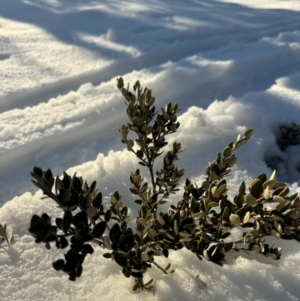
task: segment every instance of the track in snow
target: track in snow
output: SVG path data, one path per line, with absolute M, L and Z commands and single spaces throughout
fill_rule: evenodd
M 188 40 L 175 41 L 169 40 L 164 49 L 155 51 L 136 58 L 120 60 L 105 68 L 91 72 L 86 73 L 54 83 L 45 84 L 40 87 L 13 93 L 0 99 L 0 111 L 6 115 L 16 108 L 22 110 L 29 106 L 34 107 L 60 95 L 68 95 L 71 91 L 75 91 L 81 86 L 86 83 L 97 85 L 135 70 L 149 69 L 155 72 L 166 72 L 172 78 L 172 72 L 181 72 L 176 70 L 176 64 L 186 66 L 184 61 L 187 57 L 199 54 L 204 57 L 206 53 L 220 51 L 232 42 L 246 44 L 254 44 L 259 42 L 262 37 L 276 37 L 279 33 L 296 31 L 300 27 L 300 22 L 292 20 L 279 24 L 271 24 L 251 31 L 247 29 L 231 30 L 227 29 L 215 31 L 212 37 L 207 36 L 195 35 Z M 124 119 L 123 106 L 114 107 L 108 106 L 107 111 L 113 118 L 101 120 L 101 114 L 85 121 L 83 125 L 74 127 L 56 134 L 43 137 L 37 140 L 22 144 L 14 148 L 4 151 L 0 156 L 0 203 L 20 193 L 30 190 L 29 173 L 34 164 L 46 167 L 55 166 L 58 173 L 72 166 L 94 159 L 99 151 L 105 153 L 112 148 L 117 149 L 123 146 L 119 144 L 107 145 L 107 139 L 114 139 L 118 135 L 112 133 L 110 129 L 119 125 L 119 120 Z M 248 92 L 265 90 L 278 78 L 297 71 L 300 67 L 300 50 L 286 48 L 271 55 L 262 56 L 258 55 L 242 61 L 234 61 L 224 69 L 209 65 L 192 71 L 188 85 L 180 89 L 170 90 L 169 97 L 163 101 L 178 101 L 181 107 L 186 110 L 189 106 L 189 99 L 199 99 L 199 106 L 206 108 L 215 99 L 225 100 L 230 94 L 238 98 Z M 174 62 L 175 68 L 158 67 L 170 61 Z M 90 145 L 95 151 L 86 151 Z M 170 87 L 177 82 L 173 83 L 171 78 L 169 82 Z M 183 72 L 182 76 L 190 76 Z M 80 150 L 86 153 L 80 155 Z M 19 187 L 17 191 L 14 187 Z

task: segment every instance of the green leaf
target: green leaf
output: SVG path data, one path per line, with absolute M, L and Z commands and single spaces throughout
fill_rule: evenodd
M 129 188 L 130 192 L 135 195 L 138 195 L 139 193 L 137 189 L 133 188 Z
M 227 252 L 231 250 L 233 246 L 233 242 L 229 242 L 231 243 L 226 243 L 224 247 L 226 253 Z
M 222 215 L 222 219 L 226 221 L 228 220 L 230 213 L 228 206 L 227 208 L 226 206 Z
M 48 169 L 45 174 L 44 176 L 46 180 L 51 181 L 49 180 L 53 179 L 52 171 L 49 169 Z
M 231 214 L 229 218 L 230 221 L 232 225 L 237 226 L 239 226 L 241 221 L 239 215 L 235 214 Z
M 95 197 L 92 202 L 93 206 L 97 208 L 98 209 L 99 209 L 102 203 L 102 194 L 100 191 Z
M 241 141 L 237 142 L 236 147 L 237 150 L 238 148 L 245 145 L 248 141 L 249 140 L 242 140 L 244 139 L 240 140 Z
M 142 159 L 144 154 L 141 150 L 139 150 L 136 152 L 136 156 L 140 159 Z
M 110 209 L 108 209 L 105 214 L 104 218 L 106 222 L 109 222 L 111 218 L 112 213 Z
M 1 237 L 6 238 L 7 234 L 6 229 L 2 227 L 0 227 L 0 236 L 3 236 Z
M 115 255 L 114 253 L 114 258 L 117 264 L 118 263 L 121 267 L 126 268 L 127 266 L 127 258 L 124 256 L 122 256 L 117 253 Z
M 170 265 L 172 264 L 168 263 L 165 269 L 166 271 L 172 266 Z
M 140 285 L 137 281 L 133 287 L 133 291 L 136 291 L 139 287 L 140 289 Z
M 88 254 L 93 254 L 94 250 L 93 247 L 89 244 L 85 244 L 83 249 L 82 252 L 83 256 L 87 255 Z
M 211 255 L 211 256 L 215 256 L 216 255 L 222 251 L 223 245 L 221 244 L 217 244 L 214 249 L 214 250 Z
M 163 254 L 167 259 L 169 255 L 169 253 L 168 249 L 163 249 Z
M 245 203 L 249 206 L 253 206 L 257 204 L 256 202 L 256 198 L 254 197 L 249 193 L 245 195 L 244 200 L 245 198 Z
M 34 167 L 33 169 L 33 173 L 40 178 L 41 177 L 43 176 L 43 172 L 41 168 L 37 167 Z
M 299 208 L 300 206 L 300 197 L 297 195 L 294 201 L 293 206 L 297 208 Z
M 244 134 L 244 136 L 248 139 L 251 137 L 254 131 L 253 129 L 247 129 Z
M 241 208 L 235 212 L 240 218 L 242 220 L 247 212 L 247 208 L 245 207 L 243 207 Z
M 56 177 L 56 179 L 55 183 L 56 189 L 60 190 L 64 189 L 64 184 L 62 180 L 60 179 L 58 178 L 60 177 Z
M 71 211 L 67 210 L 64 214 L 62 225 L 63 231 L 67 231 L 70 226 L 72 222 L 73 218 Z
M 64 265 L 64 261 L 65 260 L 61 259 L 59 260 L 58 260 L 52 263 L 53 266 L 55 270 L 58 270 L 56 271 L 63 269 Z
M 240 186 L 239 191 L 240 193 L 245 194 L 246 190 L 246 186 L 244 181 L 243 181 Z
M 244 224 L 248 222 L 250 218 L 251 214 L 250 212 L 247 212 L 243 218 L 243 222 Z
M 225 239 L 231 235 L 231 233 L 230 232 L 226 232 L 222 235 L 222 239 Z
M 93 229 L 93 235 L 95 238 L 99 238 L 100 237 L 104 234 L 106 227 L 106 222 L 104 221 L 102 221 L 98 223 Z
M 73 221 L 73 222 L 76 227 L 82 222 L 86 225 L 88 222 L 88 217 L 86 211 L 81 211 L 75 215 Z
M 192 217 L 195 218 L 200 218 L 204 216 L 205 216 L 205 212 L 202 211 L 192 214 Z
M 285 187 L 278 195 L 282 197 L 283 197 L 287 196 L 289 192 L 289 188 L 287 187 Z
M 300 209 L 298 208 L 293 208 L 295 209 L 290 209 L 292 210 L 288 212 L 287 216 L 293 219 L 294 220 L 298 220 L 300 217 Z
M 227 146 L 223 151 L 223 157 L 226 157 L 224 158 L 229 157 L 230 157 L 232 152 L 231 147 Z
M 288 201 L 286 200 L 282 197 L 277 195 L 274 195 L 273 198 L 274 201 L 280 203 L 280 204 L 285 203 Z
M 259 174 L 261 175 L 257 176 L 258 177 L 256 178 L 260 180 L 262 184 L 266 182 L 268 180 L 266 175 L 264 174 Z
M 274 189 L 273 188 L 276 183 L 276 181 L 274 180 L 268 180 L 263 183 L 263 187 L 265 190 L 268 186 L 270 189 Z
M 144 252 L 141 254 L 141 258 L 143 262 L 147 262 L 149 259 L 149 255 L 145 252 Z
M 269 179 L 269 180 L 273 180 L 274 179 L 276 174 L 276 170 L 274 170 L 271 175 Z
M 258 179 L 256 179 L 250 183 L 249 187 L 251 195 L 256 198 L 259 198 L 263 192 L 264 189 L 263 188 L 262 182 Z
M 92 193 L 95 189 L 96 187 L 96 181 L 94 181 L 91 185 L 90 188 Z

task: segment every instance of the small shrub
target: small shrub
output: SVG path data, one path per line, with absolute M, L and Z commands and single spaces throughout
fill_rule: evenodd
M 292 122 L 290 126 L 290 127 L 283 125 L 282 124 L 279 128 L 279 135 L 277 138 L 277 144 L 283 152 L 288 146 L 293 145 L 295 145 L 300 144 L 300 126 Z
M 290 126 L 282 125 L 279 126 L 278 131 L 276 134 L 276 142 L 278 146 L 282 152 L 285 152 L 288 147 L 293 145 L 297 145 L 300 144 L 300 125 L 295 124 L 297 123 L 292 122 Z M 287 165 L 287 163 L 283 156 L 279 154 L 275 154 L 271 155 L 267 152 L 265 155 L 265 161 L 267 166 L 272 169 L 276 169 L 278 170 L 282 168 L 281 166 Z M 296 171 L 300 171 L 300 166 L 295 166 Z M 289 181 L 293 180 L 293 176 Z
M 185 247 L 201 260 L 205 259 L 219 265 L 224 263 L 227 252 L 231 250 L 248 253 L 255 252 L 267 257 L 277 260 L 281 258 L 281 248 L 266 244 L 264 237 L 273 236 L 277 239 L 293 239 L 300 241 L 299 221 L 300 217 L 300 197 L 296 194 L 289 195 L 289 188 L 283 183 L 278 182 L 274 179 L 275 171 L 269 179 L 265 174 L 261 174 L 247 186 L 243 181 L 236 189 L 237 193 L 233 199 L 229 200 L 227 184 L 225 178 L 237 161 L 234 151 L 247 143 L 254 130 L 248 128 L 243 136 L 239 135 L 235 143 L 229 143 L 213 162 L 209 163 L 205 171 L 206 180 L 199 184 L 193 183 L 187 178 L 185 182 L 181 200 L 175 205 L 171 205 L 167 212 L 160 212 L 160 206 L 168 201 L 172 196 L 180 191 L 179 187 L 185 170 L 178 168 L 175 164 L 183 150 L 180 142 L 174 142 L 170 149 L 163 155 L 161 169 L 154 171 L 154 162 L 162 157 L 164 148 L 168 143 L 165 137 L 176 132 L 180 125 L 177 119 L 178 105 L 169 103 L 159 112 L 155 108 L 155 100 L 151 90 L 141 88 L 138 80 L 133 87 L 134 94 L 124 87 L 123 79 L 119 78 L 116 85 L 124 97 L 129 122 L 119 128 L 122 143 L 137 157 L 139 165 L 150 172 L 150 181 L 145 180 L 138 169 L 130 173 L 131 192 L 135 197 L 135 201 L 139 206 L 136 216 L 134 227 L 130 227 L 128 209 L 123 203 L 121 194 L 117 191 L 110 195 L 110 204 L 103 203 L 102 194 L 96 187 L 95 181 L 90 185 L 75 174 L 71 176 L 64 172 L 62 178 L 54 178 L 49 168 L 46 172 L 36 166 L 31 174 L 35 185 L 42 190 L 45 196 L 56 202 L 63 212 L 62 216 L 56 218 L 54 225 L 47 213 L 32 216 L 29 230 L 37 243 L 44 243 L 48 250 L 53 243 L 58 249 L 66 249 L 63 258 L 53 262 L 53 267 L 68 274 L 71 281 L 82 275 L 82 265 L 86 256 L 94 252 L 93 244 L 108 251 L 103 256 L 119 265 L 125 277 L 133 277 L 135 281 L 134 290 L 139 288 L 153 291 L 152 282 L 144 283 L 143 276 L 146 271 L 154 266 L 166 274 L 174 271 L 170 269 L 170 264 L 166 267 L 160 266 L 156 260 L 159 255 L 168 256 L 170 251 L 177 251 Z M 231 230 L 236 227 L 245 229 L 239 240 L 230 240 Z M 129 131 L 136 135 L 136 140 L 128 139 Z

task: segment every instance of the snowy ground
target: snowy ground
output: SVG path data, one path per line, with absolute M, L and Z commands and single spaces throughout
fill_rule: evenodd
M 31 216 L 43 212 L 60 213 L 50 201 L 40 200 L 41 194 L 31 185 L 29 173 L 33 166 L 52 169 L 55 175 L 60 175 L 64 169 L 72 174 L 76 171 L 90 182 L 96 180 L 100 189 L 106 197 L 117 189 L 122 192 L 128 206 L 132 208 L 128 174 L 135 169 L 135 158 L 120 143 L 117 127 L 126 121 L 123 100 L 115 86 L 115 79 L 120 76 L 132 84 L 139 78 L 143 86 L 151 87 L 160 107 L 170 101 L 179 103 L 181 127 L 171 140 L 181 141 L 186 150 L 177 165 L 185 168 L 187 177 L 200 182 L 207 162 L 248 127 L 255 128 L 255 134 L 244 148 L 237 152 L 238 164 L 228 182 L 234 193 L 242 179 L 248 183 L 260 173 L 271 174 L 272 170 L 266 166 L 265 161 L 272 162 L 277 171 L 277 179 L 288 183 L 293 191 L 300 192 L 300 146 L 291 146 L 283 153 L 276 144 L 276 135 L 280 124 L 300 123 L 300 0 L 222 0 L 150 0 L 146 1 L 94 0 L 0 0 L 0 207 L 0 222 L 11 225 L 18 241 L 12 246 L 0 249 L 0 301 L 35 300 L 138 300 L 142 298 L 153 300 L 299 300 L 300 260 L 299 244 L 293 243 L 289 246 L 279 241 L 284 253 L 278 267 L 245 258 L 241 258 L 221 268 L 204 261 L 200 262 L 186 250 L 170 254 L 169 261 L 177 268 L 175 274 L 164 276 L 153 268 L 149 274 L 155 278 L 156 295 L 132 294 L 132 281 L 124 277 L 117 265 L 104 259 L 100 249 L 86 260 L 82 277 L 74 283 L 69 282 L 66 275 L 55 272 L 50 263 L 59 257 L 59 252 L 53 249 L 49 252 L 42 245 L 36 245 L 27 230 Z M 198 275 L 206 284 L 206 288 L 194 277 Z

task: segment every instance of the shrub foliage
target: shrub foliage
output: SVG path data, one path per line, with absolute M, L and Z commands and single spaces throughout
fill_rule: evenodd
M 157 257 L 162 255 L 168 257 L 170 250 L 177 251 L 185 247 L 195 254 L 200 260 L 205 259 L 219 265 L 223 265 L 228 251 L 242 251 L 248 253 L 255 252 L 276 260 L 280 259 L 282 249 L 269 244 L 263 239 L 267 236 L 273 236 L 277 239 L 293 239 L 300 241 L 299 223 L 300 219 L 300 197 L 296 194 L 289 195 L 289 188 L 283 183 L 278 182 L 274 179 L 275 171 L 269 179 L 265 174 L 261 174 L 247 186 L 243 181 L 237 189 L 237 193 L 233 199 L 229 199 L 225 177 L 230 173 L 231 169 L 237 162 L 237 157 L 232 153 L 247 142 L 254 131 L 248 128 L 243 136 L 239 135 L 235 143 L 231 142 L 218 154 L 213 162 L 209 163 L 205 171 L 206 179 L 200 184 L 192 183 L 189 179 L 185 181 L 181 199 L 176 205 L 170 205 L 168 212 L 161 212 L 160 205 L 164 204 L 178 191 L 185 169 L 179 169 L 175 164 L 183 150 L 180 142 L 175 142 L 164 154 L 163 149 L 168 143 L 165 137 L 176 132 L 181 124 L 177 121 L 178 105 L 169 103 L 159 112 L 155 106 L 155 100 L 150 89 L 142 89 L 138 80 L 133 87 L 134 93 L 125 88 L 123 78 L 118 78 L 117 87 L 125 98 L 126 112 L 130 121 L 119 128 L 122 143 L 137 157 L 138 164 L 150 172 L 150 180 L 143 178 L 138 168 L 130 174 L 131 192 L 135 197 L 134 202 L 139 205 L 135 220 L 131 220 L 128 214 L 128 207 L 124 206 L 121 194 L 117 191 L 110 195 L 110 204 L 103 203 L 102 194 L 96 187 L 95 180 L 91 185 L 75 174 L 71 176 L 64 172 L 62 177 L 54 178 L 50 168 L 46 172 L 36 166 L 31 174 L 35 185 L 42 190 L 44 195 L 56 202 L 63 212 L 62 217 L 57 217 L 53 224 L 50 216 L 46 213 L 32 216 L 29 230 L 37 243 L 44 243 L 48 250 L 53 243 L 57 248 L 66 250 L 63 258 L 53 262 L 53 267 L 68 274 L 71 281 L 82 275 L 82 266 L 86 255 L 94 252 L 94 244 L 108 251 L 103 256 L 119 265 L 124 275 L 135 279 L 134 291 L 139 288 L 153 291 L 151 281 L 144 283 L 143 276 L 146 270 L 154 266 L 166 274 L 172 271 L 170 265 L 163 267 L 158 264 Z M 231 230 L 236 227 L 245 228 L 239 240 L 230 240 Z M 154 170 L 154 161 L 162 158 L 161 170 Z M 130 131 L 137 137 L 133 140 L 128 138 Z

